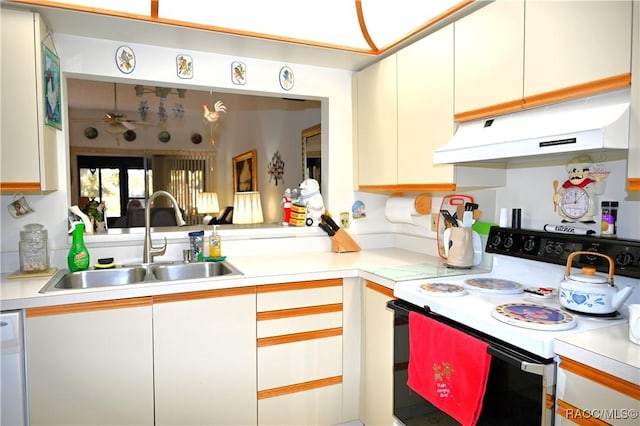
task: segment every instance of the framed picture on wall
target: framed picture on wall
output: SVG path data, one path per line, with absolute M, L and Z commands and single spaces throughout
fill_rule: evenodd
M 234 188 L 234 192 L 258 191 L 257 178 L 257 150 L 252 150 L 232 158 L 232 164 Z
M 59 58 L 44 44 L 42 45 L 43 59 L 44 102 L 45 104 L 45 123 L 50 126 L 60 130 L 62 129 L 61 105 L 60 74 L 60 63 Z

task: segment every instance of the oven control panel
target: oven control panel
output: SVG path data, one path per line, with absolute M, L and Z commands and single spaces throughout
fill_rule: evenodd
M 615 274 L 635 278 L 640 278 L 640 241 L 554 233 L 520 229 L 493 227 L 490 231 L 486 247 L 486 252 L 558 264 L 566 265 L 568 256 L 574 251 L 584 251 L 604 254 L 614 259 L 615 269 Z M 599 272 L 607 272 L 609 266 L 607 260 L 600 256 L 592 255 L 581 255 L 573 260 L 573 267 L 593 265 Z

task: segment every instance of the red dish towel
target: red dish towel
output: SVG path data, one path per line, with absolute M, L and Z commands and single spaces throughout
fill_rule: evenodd
M 490 366 L 491 355 L 487 353 L 488 344 L 478 339 L 416 312 L 409 312 L 409 333 L 410 353 L 408 371 L 408 386 L 435 406 L 464 425 L 475 425 L 480 414 Z

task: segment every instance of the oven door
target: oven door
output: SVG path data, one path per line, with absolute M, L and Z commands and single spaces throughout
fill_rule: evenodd
M 394 313 L 394 415 L 402 424 L 409 425 L 435 424 L 454 425 L 458 424 L 454 419 L 441 411 L 417 394 L 407 386 L 407 378 L 409 354 L 409 336 L 408 317 L 411 310 L 439 321 L 489 343 L 488 351 L 492 356 L 488 380 L 478 425 L 551 425 L 553 421 L 556 364 L 553 359 L 543 359 L 478 331 L 429 311 L 428 307 L 422 308 L 402 300 L 394 300 L 387 303 Z

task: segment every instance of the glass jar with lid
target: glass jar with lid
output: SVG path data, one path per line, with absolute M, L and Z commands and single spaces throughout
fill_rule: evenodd
M 20 233 L 19 251 L 20 267 L 20 272 L 31 272 L 46 271 L 49 267 L 48 244 L 48 239 L 47 232 L 41 224 L 27 224 Z

